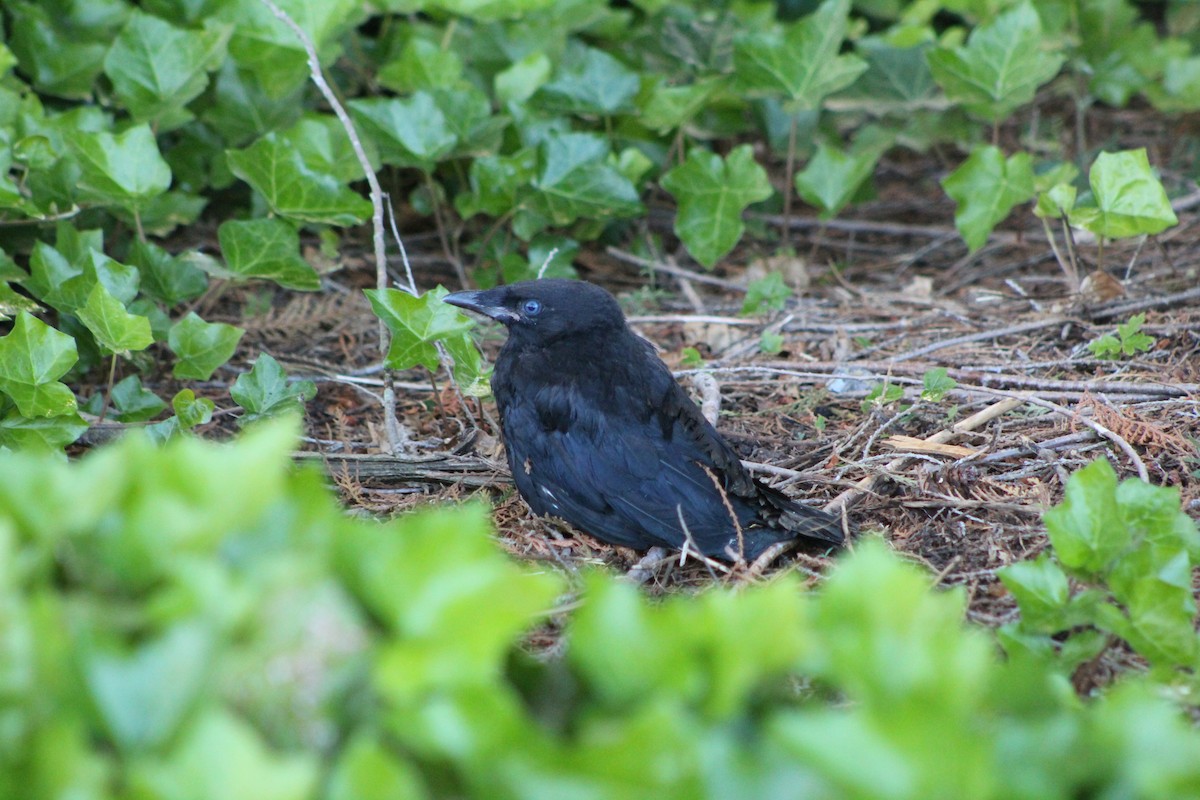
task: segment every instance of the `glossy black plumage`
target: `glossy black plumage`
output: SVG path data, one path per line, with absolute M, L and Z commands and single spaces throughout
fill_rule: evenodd
M 630 330 L 615 299 L 600 287 L 580 281 L 546 279 L 519 283 L 490 290 L 450 294 L 444 301 L 491 317 L 507 326 L 510 335 L 496 361 L 492 386 L 498 405 L 509 465 L 520 494 L 537 514 L 555 515 L 602 540 L 640 550 L 659 545 L 681 550 L 689 538 L 699 552 L 722 560 L 753 559 L 774 542 L 801 537 L 836 546 L 844 539 L 838 518 L 797 503 L 754 479 L 725 441 L 676 382 L 651 345 Z

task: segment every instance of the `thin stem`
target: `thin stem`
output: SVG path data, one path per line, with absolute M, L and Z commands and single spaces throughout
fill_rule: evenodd
M 117 356 L 115 352 L 111 358 L 108 378 L 105 395 L 100 413 L 98 417 L 97 423 L 103 423 L 110 405 L 112 393 L 115 381 L 115 376 L 117 360 Z
M 781 243 L 784 248 L 790 247 L 790 242 L 792 198 L 793 171 L 795 163 L 796 145 L 798 130 L 798 122 L 796 113 L 792 113 L 790 122 L 783 192 L 784 203 L 783 208 L 784 223 Z
M 437 233 L 445 255 L 447 259 L 453 266 L 461 288 L 466 289 L 469 285 L 467 276 L 461 260 L 457 258 L 451 248 L 445 222 L 443 218 L 442 208 L 438 198 L 437 189 L 430 173 L 422 173 L 430 199 Z
M 1054 255 L 1059 265 L 1068 281 L 1069 287 L 1072 294 L 1078 294 L 1080 287 L 1078 275 L 1073 261 L 1069 262 L 1065 259 L 1058 247 L 1047 217 L 1042 217 L 1041 219 L 1044 231 L 1052 249 Z
M 332 109 L 346 132 L 356 157 L 362 168 L 370 190 L 370 198 L 373 210 L 372 219 L 374 254 L 376 265 L 376 287 L 381 291 L 387 288 L 388 281 L 386 251 L 384 234 L 382 190 L 351 119 L 324 77 L 315 45 L 305 31 L 282 9 L 272 0 L 260 0 L 275 16 L 291 29 L 306 52 L 310 77 Z M 383 406 L 386 433 L 391 453 L 401 453 L 406 436 L 402 436 L 395 412 L 394 376 L 392 370 L 385 368 Z M 383 320 L 379 319 L 377 327 L 381 353 L 386 354 L 390 345 L 390 334 Z

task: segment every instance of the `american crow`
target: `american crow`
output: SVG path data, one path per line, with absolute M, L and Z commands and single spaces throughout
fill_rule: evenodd
M 583 281 L 542 279 L 481 291 L 462 291 L 447 296 L 444 302 L 485 315 L 506 325 L 509 335 L 495 363 L 492 387 L 498 405 L 508 462 L 518 491 L 535 513 L 556 516 L 606 542 L 641 550 L 656 546 L 693 550 L 721 560 L 753 559 L 771 544 L 800 537 L 835 546 L 844 540 L 838 518 L 800 504 L 754 479 L 730 447 L 681 388 L 649 344 L 629 329 L 617 301 L 604 289 Z

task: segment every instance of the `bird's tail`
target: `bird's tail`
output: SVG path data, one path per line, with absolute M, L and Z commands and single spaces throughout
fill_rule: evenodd
M 778 530 L 764 531 L 773 535 L 776 541 L 798 538 L 840 546 L 844 543 L 845 536 L 842 519 L 819 509 L 804 505 L 789 498 L 778 490 L 759 483 L 759 497 L 764 507 L 764 517 Z

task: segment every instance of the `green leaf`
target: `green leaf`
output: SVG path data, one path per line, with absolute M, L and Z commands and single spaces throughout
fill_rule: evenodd
M 1048 40 L 1043 36 L 1041 21 L 1031 2 L 1022 2 L 972 31 L 966 46 L 949 49 L 940 48 L 929 52 L 927 57 L 934 77 L 951 99 L 964 105 L 970 112 L 996 123 L 1005 119 L 1015 109 L 1031 102 L 1038 87 L 1055 76 L 1064 62 L 1064 56 L 1047 51 Z
M 193 390 L 185 389 L 178 392 L 172 399 L 172 409 L 175 413 L 178 426 L 184 430 L 188 430 L 211 421 L 215 405 L 211 399 L 205 398 L 197 398 Z
M 1067 183 L 1058 183 L 1046 191 L 1039 193 L 1033 213 L 1040 218 L 1050 218 L 1057 219 L 1070 214 L 1074 207 L 1077 191 L 1074 186 Z
M 503 105 L 510 103 L 523 103 L 539 89 L 549 78 L 552 72 L 552 63 L 544 52 L 536 51 L 525 56 L 497 74 L 494 79 L 494 90 L 497 101 Z
M 392 369 L 407 369 L 419 365 L 435 371 L 439 366 L 439 355 L 433 342 L 464 333 L 473 326 L 473 322 L 454 307 L 441 301 L 449 293 L 444 287 L 440 286 L 417 297 L 396 289 L 364 290 L 376 315 L 381 318 L 392 333 L 392 340 L 385 362 Z
M 536 191 L 527 201 L 527 210 L 543 218 L 549 225 L 566 226 L 580 219 L 602 220 L 607 218 L 632 216 L 644 210 L 636 189 L 627 178 L 607 162 L 610 150 L 607 142 L 592 134 L 571 133 L 551 136 L 540 147 L 538 173 L 532 185 Z M 517 232 L 525 239 L 539 231 L 528 228 Z
M 84 37 L 70 25 L 52 17 L 53 10 L 41 4 L 15 2 L 7 5 L 13 15 L 12 32 L 6 41 L 20 62 L 22 70 L 31 77 L 34 85 L 48 94 L 75 100 L 90 99 L 96 78 L 100 73 L 108 45 Z
M 235 60 L 227 59 L 221 66 L 217 74 L 214 88 L 210 95 L 212 102 L 200 111 L 201 119 L 220 136 L 213 137 L 208 128 L 186 127 L 184 132 L 203 139 L 204 143 L 219 152 L 230 146 L 240 147 L 268 133 L 284 129 L 304 112 L 304 81 L 279 96 L 269 92 L 260 79 L 263 73 L 239 68 Z
M 466 334 L 448 336 L 442 340 L 444 346 L 453 363 L 454 378 L 463 392 L 469 396 L 482 397 L 490 396 L 491 391 L 488 379 L 490 372 L 485 369 L 480 351 L 470 336 Z
M 208 277 L 185 257 L 175 257 L 156 244 L 135 239 L 129 254 L 129 262 L 137 268 L 141 278 L 141 288 L 146 294 L 168 306 L 174 306 L 200 296 L 208 289 Z
M 795 177 L 796 189 L 804 200 L 821 210 L 821 219 L 830 219 L 839 212 L 852 200 L 866 180 L 873 174 L 877 161 L 887 147 L 887 142 L 879 141 L 867 146 L 859 146 L 849 152 L 825 143 L 818 144 L 817 153 Z
M 610 116 L 632 110 L 632 100 L 639 90 L 638 75 L 604 51 L 581 45 L 573 41 L 568 47 L 560 62 L 554 78 L 537 92 L 534 101 L 539 105 L 554 112 L 566 114 Z
M 212 28 L 202 31 L 185 30 L 135 9 L 105 57 L 105 73 L 112 82 L 117 96 L 137 122 L 153 122 L 160 132 L 187 122 L 191 115 L 184 110 L 185 106 L 205 89 L 208 83 L 207 73 L 216 69 L 224 59 L 229 28 Z
M 241 424 L 292 412 L 303 411 L 304 404 L 316 395 L 316 386 L 312 381 L 306 380 L 291 382 L 278 362 L 270 354 L 262 353 L 257 358 L 251 370 L 238 376 L 231 390 L 231 395 L 236 403 L 246 410 Z
M 142 351 L 154 343 L 149 318 L 129 313 L 121 302 L 106 290 L 102 283 L 97 282 L 90 292 L 87 302 L 75 314 L 93 335 L 100 346 L 111 353 L 128 355 L 132 351 Z
M 1069 569 L 1086 576 L 1102 575 L 1109 569 L 1113 561 L 1126 550 L 1131 540 L 1130 533 L 1121 520 L 1116 499 L 1117 477 L 1108 461 L 1101 458 L 1072 474 L 1068 480 L 1063 502 L 1045 512 L 1044 519 L 1050 540 L 1060 561 Z
M 460 214 L 468 218 L 481 212 L 497 218 L 518 206 L 522 190 L 527 188 L 537 176 L 538 153 L 530 148 L 523 148 L 515 153 L 504 156 L 482 156 L 472 161 L 469 171 L 470 193 L 460 194 L 454 202 Z
M 671 85 L 659 79 L 639 103 L 641 112 L 639 122 L 662 136 L 685 125 L 700 113 L 714 94 L 728 85 L 729 81 L 724 75 L 699 80 L 689 85 Z
M 214 371 L 231 357 L 244 333 L 242 329 L 223 323 L 208 323 L 193 312 L 189 313 L 171 327 L 168 339 L 168 347 L 179 357 L 172 374 L 177 378 L 187 378 L 201 380 L 208 380 Z
M 364 179 L 364 169 L 355 153 L 346 130 L 335 116 L 328 114 L 308 114 L 281 133 L 282 138 L 297 148 L 305 164 L 316 172 L 331 175 L 340 181 L 346 182 Z M 380 165 L 379 158 L 373 147 L 373 143 L 369 138 L 362 143 L 370 164 L 377 170 Z
M 765 354 L 776 355 L 780 352 L 784 343 L 784 337 L 780 334 L 764 330 L 760 338 L 759 351 Z
M 128 656 L 87 647 L 81 658 L 84 682 L 104 724 L 116 745 L 127 752 L 152 750 L 165 743 L 179 728 L 186 713 L 209 679 L 215 643 L 211 633 L 196 625 L 180 625 L 172 628 L 162 636 L 141 645 Z
M 741 214 L 747 206 L 770 197 L 772 190 L 765 170 L 754 161 L 751 145 L 742 145 L 734 149 L 725 160 L 711 152 L 698 148 L 692 149 L 684 163 L 674 168 L 662 177 L 660 185 L 675 197 L 679 206 L 674 228 L 692 256 L 709 269 L 738 243 L 744 230 Z
M 7 281 L 1 281 L 0 286 L 0 322 L 9 320 L 21 312 L 27 312 L 32 313 L 40 310 L 41 306 L 34 300 L 13 290 Z
M 449 157 L 481 155 L 494 152 L 500 148 L 502 132 L 509 126 L 509 117 L 492 114 L 491 102 L 486 94 L 470 85 L 453 89 L 437 89 L 432 91 L 433 100 L 444 117 L 448 131 L 455 138 L 455 146 Z
M 404 167 L 415 167 L 425 172 L 431 172 L 436 164 L 452 152 L 458 142 L 448 123 L 446 117 L 429 93 L 420 91 L 405 99 L 390 98 L 382 99 L 352 100 L 347 104 L 361 129 L 370 136 L 377 146 L 384 163 Z
M 742 33 L 734 39 L 734 69 L 738 86 L 751 93 L 783 95 L 790 111 L 817 109 L 826 96 L 851 84 L 867 67 L 867 63 L 855 55 L 839 55 L 846 32 L 851 0 L 826 0 L 813 14 L 787 27 L 781 34 L 778 29 L 762 32 Z
M 166 408 L 166 403 L 154 393 L 144 388 L 138 375 L 133 374 L 114 384 L 111 395 L 111 401 L 116 412 L 115 417 L 119 422 L 142 422 L 154 418 Z
M 300 244 L 298 231 L 290 223 L 269 217 L 251 220 L 228 220 L 219 225 L 218 236 L 222 254 L 229 270 L 241 279 L 262 278 L 271 280 L 283 287 L 297 290 L 312 291 L 320 288 L 320 279 L 312 267 L 299 254 Z
M 1006 160 L 1001 150 L 994 146 L 977 147 L 960 167 L 941 181 L 945 191 L 956 202 L 955 225 L 972 252 L 983 246 L 994 227 L 1008 216 L 1013 207 L 1032 198 L 1034 191 L 1032 160 L 1028 153 L 1018 152 Z
M 276 755 L 268 749 L 252 727 L 228 712 L 215 706 L 207 709 L 181 737 L 177 745 L 163 754 L 138 760 L 131 764 L 128 779 L 130 796 L 147 800 L 173 800 L 185 796 L 191 800 L 306 800 L 314 796 L 318 785 L 319 771 L 315 755 Z M 180 795 L 181 787 L 187 787 L 185 795 Z
M 494 544 L 486 505 L 474 503 L 452 510 L 447 508 L 422 510 L 384 528 L 362 527 L 342 532 L 334 542 L 334 564 L 343 584 L 393 636 L 387 640 L 376 664 L 375 682 L 384 695 L 396 703 L 424 702 L 432 688 L 443 692 L 453 687 L 486 685 L 496 680 L 510 648 L 525 629 L 548 608 L 559 588 L 560 579 L 548 573 L 533 574 L 519 567 Z M 438 566 L 448 559 L 457 566 L 450 572 Z
M 771 311 L 781 311 L 785 306 L 786 302 L 792 295 L 792 290 L 784 281 L 780 272 L 771 272 L 762 278 L 754 280 L 748 284 L 746 294 L 741 311 L 745 315 L 754 314 L 765 308 Z
M 83 172 L 78 186 L 83 195 L 102 204 L 120 206 L 136 213 L 167 191 L 171 182 L 170 168 L 160 155 L 155 137 L 148 125 L 143 124 L 131 127 L 116 135 L 102 131 L 96 132 L 76 131 L 69 140 Z
M 1021 614 L 1021 625 L 1028 630 L 1048 634 L 1056 633 L 1064 628 L 1066 621 L 1066 608 L 1070 595 L 1068 578 L 1055 561 L 1043 554 L 1037 560 L 1017 562 L 1001 569 L 997 574 L 1006 588 L 1012 593 L 1018 604 Z
M 382 86 L 400 94 L 440 88 L 452 88 L 463 84 L 463 62 L 458 54 L 426 39 L 413 37 L 405 45 L 397 57 L 380 68 L 376 78 Z
M 291 29 L 273 14 L 270 8 L 262 2 L 238 2 L 206 3 L 207 10 L 213 19 L 230 25 L 234 30 L 229 45 L 230 55 L 240 68 L 253 73 L 268 95 L 277 98 L 290 94 L 309 79 L 307 57 L 302 44 Z M 316 47 L 322 65 L 333 64 L 340 53 L 342 36 L 365 17 L 365 8 L 355 0 L 325 0 L 319 3 L 312 3 L 305 0 L 276 0 L 276 4 L 304 30 Z
M 403 760 L 373 737 L 361 733 L 345 747 L 340 756 L 331 776 L 327 796 L 328 800 L 424 800 L 429 796 L 424 788 L 418 771 L 413 765 Z
M 1108 581 L 1114 596 L 1126 609 L 1128 615 L 1114 630 L 1154 664 L 1183 667 L 1193 667 L 1200 646 L 1195 629 L 1196 602 L 1192 592 L 1192 565 L 1184 549 L 1168 550 L 1154 548 L 1145 543 L 1116 563 Z
M 942 366 L 928 370 L 924 373 L 922 379 L 923 389 L 921 395 L 922 399 L 932 402 L 939 402 L 951 391 L 957 387 L 957 382 L 948 376 L 948 370 Z
M 270 208 L 279 215 L 300 221 L 345 226 L 358 224 L 372 214 L 370 202 L 343 185 L 331 175 L 316 172 L 308 167 L 296 147 L 274 133 L 269 133 L 244 150 L 226 151 L 230 167 L 234 174 L 248 183 L 263 196 Z
M 0 419 L 0 445 L 15 450 L 41 450 L 58 451 L 74 442 L 90 427 L 78 414 L 73 412 L 64 415 L 27 417 L 19 413 L 18 409 L 14 409 Z
M 1144 312 L 1132 316 L 1127 322 L 1118 324 L 1117 329 L 1122 351 L 1126 355 L 1132 355 L 1149 350 L 1155 344 L 1155 338 L 1140 332 L 1142 326 L 1145 322 L 1146 316 Z
M 1088 174 L 1095 206 L 1078 205 L 1069 215 L 1070 224 L 1085 228 L 1100 236 L 1111 239 L 1147 234 L 1156 234 L 1179 222 L 1162 185 L 1151 169 L 1145 148 L 1098 155 Z
M 70 388 L 58 381 L 76 362 L 78 358 L 75 339 L 54 329 L 27 313 L 21 313 L 16 319 L 10 332 L 0 339 L 0 391 L 12 398 L 22 416 L 29 418 L 42 417 L 60 417 L 76 412 L 76 400 Z

